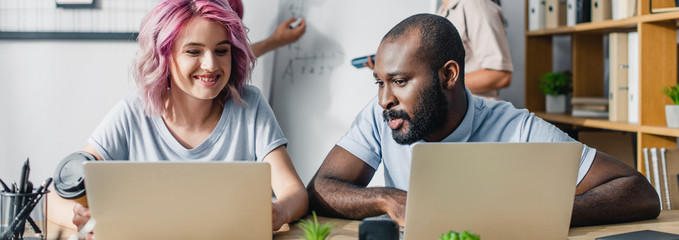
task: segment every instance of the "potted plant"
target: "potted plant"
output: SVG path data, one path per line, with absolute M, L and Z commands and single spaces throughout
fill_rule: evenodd
M 302 239 L 309 240 L 325 240 L 328 236 L 332 230 L 332 226 L 328 223 L 321 225 L 318 222 L 317 217 L 315 211 L 312 211 L 313 221 L 306 219 L 302 219 L 298 225 L 298 227 L 302 230 L 303 234 Z
M 553 72 L 547 73 L 542 76 L 540 80 L 540 88 L 542 92 L 546 95 L 546 113 L 565 113 L 567 109 L 567 95 L 571 88 L 571 74 L 567 71 L 562 72 Z
M 679 128 L 679 88 L 678 90 L 679 85 L 675 86 L 665 87 L 663 92 L 675 103 L 672 105 L 665 105 L 665 111 L 667 123 L 667 126 L 671 128 Z

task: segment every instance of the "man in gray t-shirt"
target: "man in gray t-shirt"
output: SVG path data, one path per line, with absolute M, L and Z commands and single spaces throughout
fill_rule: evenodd
M 434 142 L 568 142 L 574 140 L 555 127 L 525 110 L 517 110 L 509 103 L 484 100 L 471 95 L 464 85 L 464 60 L 465 54 L 457 29 L 446 19 L 432 14 L 419 14 L 408 18 L 392 28 L 382 40 L 376 53 L 374 75 L 379 94 L 360 112 L 350 130 L 330 152 L 307 188 L 310 199 L 310 208 L 322 215 L 355 219 L 387 214 L 402 226 L 404 218 L 412 144 L 423 141 Z M 571 226 L 577 226 L 631 221 L 657 217 L 660 211 L 658 197 L 651 185 L 640 173 L 605 154 L 584 145 L 581 156 Z M 379 164 L 384 164 L 387 187 L 366 188 Z

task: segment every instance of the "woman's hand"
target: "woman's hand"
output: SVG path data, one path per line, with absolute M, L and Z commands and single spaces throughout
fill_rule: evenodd
M 76 225 L 79 232 L 81 231 L 81 230 L 90 219 L 91 218 L 89 208 L 85 207 L 78 203 L 77 202 L 73 209 L 74 213 L 74 216 L 72 222 Z M 93 231 L 90 231 L 86 236 L 86 240 L 90 240 L 94 239 Z

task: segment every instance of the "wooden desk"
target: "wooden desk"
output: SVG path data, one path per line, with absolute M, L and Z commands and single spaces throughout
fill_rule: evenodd
M 653 230 L 677 234 L 679 234 L 679 210 L 671 210 L 669 211 L 662 211 L 660 215 L 657 219 L 618 224 L 572 228 L 569 231 L 568 239 L 573 240 L 591 240 L 599 237 L 628 232 L 643 230 Z M 319 223 L 322 224 L 329 222 L 334 226 L 328 240 L 354 240 L 358 239 L 358 229 L 360 221 L 318 217 Z M 291 229 L 287 224 L 279 231 L 275 233 L 273 239 L 279 240 L 302 239 L 302 231 L 293 224 Z M 59 228 L 56 224 L 48 224 L 48 239 L 54 239 Z M 76 231 L 68 230 L 61 236 L 65 239 Z M 308 215 L 306 219 L 312 219 Z

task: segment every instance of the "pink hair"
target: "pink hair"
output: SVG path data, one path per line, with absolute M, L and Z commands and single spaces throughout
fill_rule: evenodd
M 224 102 L 230 98 L 239 103 L 243 103 L 241 96 L 243 89 L 243 85 L 249 82 L 251 71 L 254 66 L 256 59 L 250 47 L 245 28 L 241 20 L 225 0 L 161 0 L 142 21 L 138 39 L 140 46 L 133 70 L 133 74 L 138 86 L 146 114 L 150 116 L 162 115 L 165 111 L 164 99 L 169 92 L 170 72 L 169 66 L 172 48 L 174 42 L 184 25 L 194 18 L 199 17 L 211 20 L 224 26 L 227 30 L 232 46 L 232 72 L 225 89 L 218 95 L 216 99 Z
M 228 0 L 229 4 L 233 10 L 237 13 L 240 18 L 243 19 L 243 5 L 241 0 Z

